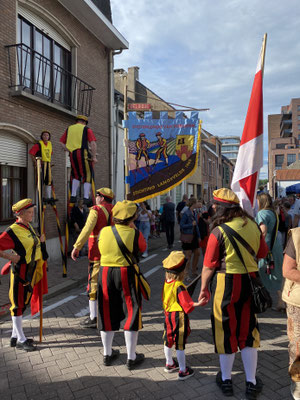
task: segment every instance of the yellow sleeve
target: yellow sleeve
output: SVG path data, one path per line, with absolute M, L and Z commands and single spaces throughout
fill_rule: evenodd
M 92 209 L 91 209 L 85 224 L 76 241 L 73 247 L 79 250 L 81 250 L 84 245 L 87 241 L 91 233 L 96 225 L 98 217 L 98 214 L 96 210 Z

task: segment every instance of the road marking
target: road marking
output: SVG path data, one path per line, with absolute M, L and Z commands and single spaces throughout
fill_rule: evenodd
M 75 314 L 75 317 L 81 317 L 86 315 L 89 314 L 89 306 L 88 306 L 84 308 L 79 312 Z
M 77 296 L 69 296 L 49 306 L 44 308 L 43 310 L 43 314 L 56 308 L 63 304 L 64 304 L 74 299 L 79 296 L 75 295 Z M 27 320 L 32 319 L 39 317 L 40 313 L 39 312 L 33 316 L 30 315 L 23 318 L 23 320 Z
M 153 254 L 144 259 L 139 262 L 142 263 L 143 263 L 150 260 L 151 259 L 157 256 L 157 254 Z
M 146 278 L 153 274 L 154 273 L 158 270 L 162 268 L 162 267 L 163 266 L 159 265 L 155 267 L 143 274 Z

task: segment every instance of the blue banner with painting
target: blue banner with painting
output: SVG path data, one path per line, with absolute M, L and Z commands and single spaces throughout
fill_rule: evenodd
M 128 129 L 128 161 L 129 175 L 126 183 L 129 183 L 130 189 L 130 193 L 127 198 L 134 201 L 142 201 L 164 193 L 175 187 L 188 177 L 193 174 L 197 166 L 199 153 L 200 143 L 201 123 L 198 112 L 192 112 L 189 119 L 184 117 L 182 112 L 176 112 L 175 118 L 168 118 L 168 112 L 161 112 L 159 119 L 152 119 L 152 112 L 145 112 L 143 120 L 138 118 L 135 111 L 128 113 L 128 119 L 123 121 L 123 126 Z

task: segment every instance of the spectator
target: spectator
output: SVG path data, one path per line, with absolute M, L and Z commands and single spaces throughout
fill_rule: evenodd
M 282 244 L 277 236 L 278 226 L 278 218 L 273 206 L 271 196 L 265 192 L 257 196 L 259 210 L 256 217 L 256 221 L 260 227 L 263 235 L 272 255 L 274 263 L 274 268 L 269 267 L 268 259 L 261 259 L 258 265 L 261 279 L 266 288 L 271 292 L 277 291 L 278 299 L 277 306 L 274 308 L 278 311 L 284 310 L 285 306 L 281 299 L 282 275 L 283 249 Z
M 140 223 L 139 224 L 139 228 L 145 239 L 146 243 L 146 249 L 143 253 L 142 256 L 144 258 L 148 257 L 148 240 L 150 232 L 150 222 L 152 214 L 150 210 L 147 209 L 147 204 L 143 201 L 140 205 L 139 218 Z
M 294 195 L 289 195 L 288 198 L 288 200 L 291 206 L 289 213 L 292 217 L 292 226 L 295 227 L 300 226 L 300 202 L 297 198 L 297 201 Z
M 197 275 L 199 255 L 200 255 L 199 244 L 200 235 L 194 210 L 198 207 L 198 202 L 196 198 L 191 198 L 188 202 L 187 209 L 182 216 L 180 223 L 181 238 L 182 244 L 182 248 L 187 259 L 188 260 L 186 266 L 185 270 L 186 274 L 186 280 L 189 281 Z M 190 265 L 192 263 L 190 272 Z
M 159 212 L 159 210 L 157 210 L 154 212 L 155 218 L 155 227 L 156 237 L 160 237 L 161 224 L 161 220 Z
M 167 195 L 165 205 L 164 203 L 163 208 L 162 219 L 164 220 L 166 235 L 168 245 L 168 249 L 170 249 L 173 247 L 174 239 L 174 235 L 175 215 L 175 205 L 172 201 L 171 203 L 171 198 Z
M 87 210 L 83 205 L 83 200 L 79 199 L 77 205 L 78 206 L 74 206 L 71 211 L 71 230 L 73 238 L 73 243 L 75 243 L 79 235 L 85 224 L 88 215 L 88 211 Z M 87 241 L 79 252 L 79 257 L 81 257 L 83 252 L 82 250 L 87 251 Z
M 186 205 L 186 204 L 188 200 L 188 196 L 185 194 L 184 194 L 181 202 L 178 203 L 176 208 L 176 212 L 178 224 L 180 224 L 181 216 L 181 212 Z
M 300 227 L 291 230 L 291 234 L 284 252 L 285 252 L 283 263 L 283 276 L 286 278 L 283 291 L 282 298 L 287 303 L 287 331 L 289 342 L 288 351 L 289 349 L 289 371 L 291 378 L 291 392 L 292 396 L 295 400 L 300 399 L 300 384 L 299 377 L 294 373 L 300 371 L 293 371 L 293 363 L 296 361 L 300 362 L 299 346 L 300 340 L 300 332 L 299 328 L 300 322 Z

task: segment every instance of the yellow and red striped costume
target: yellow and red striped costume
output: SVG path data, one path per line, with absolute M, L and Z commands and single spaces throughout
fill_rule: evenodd
M 88 256 L 89 262 L 88 281 L 88 285 L 87 289 L 90 300 L 97 300 L 97 284 L 100 265 L 100 254 L 98 246 L 98 240 L 101 229 L 108 225 L 112 225 L 112 218 L 111 214 L 113 205 L 104 201 L 100 205 L 96 205 L 91 208 L 85 225 L 73 246 L 80 251 L 88 239 Z
M 68 127 L 68 128 L 65 132 L 60 139 L 60 142 L 64 143 L 69 151 L 71 166 L 71 179 L 82 180 L 82 182 L 92 183 L 93 175 L 93 167 L 92 163 L 89 159 L 91 158 L 88 147 L 88 143 L 92 141 L 97 141 L 92 130 L 86 126 L 79 123 L 77 123 Z
M 163 307 L 165 315 L 164 345 L 170 348 L 175 345 L 176 350 L 184 350 L 187 339 L 190 333 L 190 328 L 188 314 L 194 309 L 193 302 L 182 281 L 174 280 L 173 281 L 165 282 L 163 290 Z
M 217 269 L 211 286 L 213 297 L 213 305 L 211 319 L 216 353 L 223 354 L 232 354 L 246 347 L 252 347 L 257 348 L 260 344 L 260 338 L 257 318 L 251 306 L 251 290 L 248 276 L 243 265 L 226 235 L 221 227 L 216 227 L 210 234 L 203 264 L 205 267 Z M 267 254 L 268 248 L 256 223 L 247 218 L 247 223 L 241 218 L 235 218 L 227 224 L 246 240 L 255 252 L 258 258 L 263 257 Z M 258 273 L 257 262 L 245 248 L 237 240 L 237 242 L 245 263 L 249 272 L 254 275 Z
M 2 251 L 12 249 L 20 256 L 20 261 L 15 265 L 13 265 L 10 269 L 9 299 L 11 303 L 10 311 L 12 316 L 22 316 L 31 299 L 33 286 L 41 279 L 43 272 L 43 259 L 40 242 L 31 225 L 29 227 L 17 222 L 10 226 L 7 230 L 0 235 L 0 250 Z M 34 243 L 37 243 L 35 251 L 33 268 L 29 268 L 33 252 Z
M 129 266 L 118 245 L 111 227 L 104 227 L 101 231 L 99 239 L 99 250 L 101 255 L 98 285 L 98 308 L 99 312 L 98 321 L 98 328 L 102 331 L 115 331 L 120 329 L 121 322 L 125 319 L 123 330 L 136 331 L 142 329 L 141 303 L 142 305 L 141 293 L 133 266 Z M 117 224 L 116 228 L 123 242 L 130 252 L 137 256 L 139 251 L 143 253 L 146 249 L 146 243 L 142 234 L 138 231 L 126 225 L 121 225 Z

